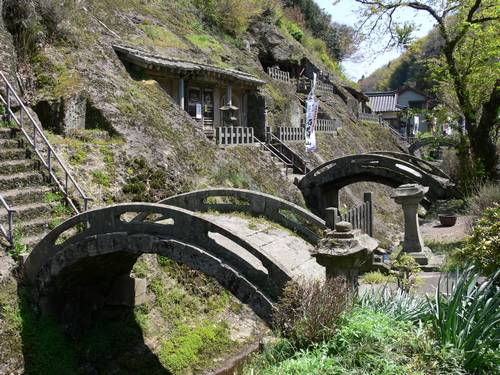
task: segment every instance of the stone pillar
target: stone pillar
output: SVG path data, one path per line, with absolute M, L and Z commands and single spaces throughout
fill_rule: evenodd
M 349 289 L 353 291 L 357 290 L 358 284 L 358 276 L 361 268 L 373 260 L 373 252 L 378 246 L 378 241 L 365 234 L 362 234 L 360 230 L 353 230 L 352 224 L 347 222 L 339 222 L 335 224 L 335 230 L 328 232 L 324 239 L 321 240 L 317 247 L 313 250 L 312 255 L 316 259 L 317 263 L 325 267 L 326 277 L 331 279 L 339 277 L 344 278 Z
M 178 103 L 180 107 L 184 110 L 185 106 L 184 105 L 185 98 L 184 87 L 184 79 L 182 78 L 180 78 L 178 84 Z
M 406 184 L 398 187 L 391 196 L 395 201 L 397 203 L 402 205 L 404 216 L 404 242 L 402 251 L 411 254 L 419 264 L 424 265 L 428 264 L 428 253 L 431 251 L 424 247 L 424 243 L 420 234 L 418 218 L 418 208 L 419 204 L 427 192 L 429 188 L 416 184 Z
M 325 209 L 325 216 L 326 226 L 330 229 L 334 230 L 339 217 L 338 213 L 338 209 L 335 207 L 329 207 Z
M 321 193 L 322 205 L 321 209 L 325 214 L 326 209 L 330 207 L 334 207 L 338 209 L 340 206 L 339 195 L 339 190 L 335 189 L 329 189 L 331 190 L 322 191 Z

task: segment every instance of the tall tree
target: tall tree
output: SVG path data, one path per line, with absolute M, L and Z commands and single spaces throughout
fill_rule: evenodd
M 496 144 L 500 129 L 498 108 L 500 100 L 500 82 L 498 75 L 500 64 L 499 21 L 500 17 L 498 0 L 422 0 L 418 1 L 396 0 L 354 0 L 364 6 L 360 27 L 367 29 L 373 34 L 381 33 L 390 36 L 390 44 L 401 44 L 408 35 L 400 35 L 400 27 L 395 16 L 398 9 L 407 8 L 428 14 L 436 21 L 439 32 L 443 40 L 441 49 L 446 73 L 441 77 L 449 80 L 454 95 L 465 120 L 467 135 L 475 167 L 483 169 L 487 177 L 495 179 L 497 162 Z

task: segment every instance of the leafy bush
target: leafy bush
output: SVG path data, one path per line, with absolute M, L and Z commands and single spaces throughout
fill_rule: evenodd
M 300 283 L 292 281 L 286 287 L 273 317 L 273 323 L 280 333 L 298 347 L 306 347 L 314 343 L 321 342 L 332 335 L 336 327 L 336 320 L 341 313 L 350 307 L 352 300 L 344 279 L 337 278 L 332 280 L 328 280 L 323 283 L 319 281 L 312 281 Z
M 500 269 L 500 205 L 495 203 L 495 206 L 485 210 L 483 215 L 473 228 L 472 234 L 468 237 L 464 246 L 455 253 L 455 258 L 460 259 L 464 264 L 471 263 L 476 265 L 481 272 L 487 275 L 493 274 L 496 270 Z
M 478 286 L 479 274 L 475 268 L 471 267 L 460 275 L 449 295 L 442 294 L 439 285 L 434 299 L 428 299 L 433 330 L 442 347 L 451 346 L 463 352 L 465 368 L 470 371 L 484 373 L 500 373 L 500 354 L 499 350 L 500 338 L 498 327 L 500 323 L 500 295 L 498 285 L 500 274 L 498 269 L 491 278 L 483 282 Z
M 403 291 L 408 292 L 415 287 L 417 279 L 416 274 L 420 272 L 420 268 L 417 262 L 413 257 L 406 253 L 400 253 L 396 260 L 393 263 L 393 269 L 396 270 L 396 275 L 398 284 L 398 288 L 402 289 Z
M 304 32 L 297 23 L 294 22 L 286 19 L 284 19 L 280 21 L 283 27 L 288 31 L 293 38 L 299 42 L 301 42 L 304 36 Z

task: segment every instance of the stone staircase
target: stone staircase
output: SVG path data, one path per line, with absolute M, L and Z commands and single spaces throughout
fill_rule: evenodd
M 30 157 L 30 151 L 24 147 L 24 143 L 17 129 L 0 127 L 0 194 L 15 212 L 14 217 L 15 238 L 21 244 L 31 248 L 38 243 L 41 238 L 51 230 L 53 225 L 67 217 L 69 212 L 54 192 L 53 188 L 44 174 L 40 169 L 40 163 Z M 0 223 L 5 223 L 7 219 L 6 211 L 0 211 Z

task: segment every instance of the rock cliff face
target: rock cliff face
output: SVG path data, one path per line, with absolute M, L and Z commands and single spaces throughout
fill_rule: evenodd
M 342 124 L 341 138 L 319 137 L 320 150 L 315 156 L 305 155 L 313 165 L 339 155 L 377 149 L 398 149 L 382 128 L 363 126 L 356 122 L 353 103 L 355 99 L 342 86 L 342 82 L 330 72 L 299 43 L 283 32 L 266 16 L 255 20 L 244 35 L 238 40 L 211 30 L 202 24 L 195 8 L 187 1 L 183 6 L 172 0 L 157 2 L 96 0 L 63 3 L 2 0 L 3 18 L 0 22 L 0 67 L 14 84 L 20 76 L 27 101 L 37 113 L 44 128 L 54 133 L 51 138 L 84 187 L 95 199 L 96 204 L 134 199 L 156 200 L 175 193 L 206 186 L 228 185 L 251 188 L 283 196 L 300 203 L 300 195 L 291 183 L 281 175 L 269 156 L 244 147 L 222 150 L 209 141 L 186 112 L 154 81 L 130 75 L 111 47 L 116 43 L 135 45 L 142 49 L 172 57 L 189 59 L 243 70 L 269 82 L 260 91 L 267 108 L 269 126 L 297 126 L 301 120 L 302 109 L 300 98 L 292 94 L 295 89 L 292 84 L 271 80 L 265 73 L 267 67 L 278 65 L 295 77 L 302 73 L 299 69 L 314 67 L 328 75 L 335 88 L 334 93 L 322 96 L 322 111 L 330 118 L 339 119 Z M 85 131 L 72 131 L 83 126 Z M 108 176 L 104 180 L 99 175 Z

